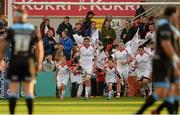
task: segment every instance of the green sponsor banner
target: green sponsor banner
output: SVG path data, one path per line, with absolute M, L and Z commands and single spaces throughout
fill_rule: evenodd
M 37 75 L 35 88 L 35 92 L 36 96 L 56 96 L 56 82 L 55 73 L 53 72 L 39 72 Z M 68 97 L 70 96 L 70 81 L 68 81 L 65 91 L 65 96 Z

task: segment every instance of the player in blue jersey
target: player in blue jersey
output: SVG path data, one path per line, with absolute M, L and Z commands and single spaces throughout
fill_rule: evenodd
M 4 55 L 7 44 L 10 43 L 12 47 L 11 53 L 11 57 L 7 74 L 7 77 L 10 81 L 10 86 L 9 84 L 10 91 L 9 104 L 10 114 L 14 114 L 16 105 L 17 95 L 17 94 L 19 87 L 18 87 L 20 82 L 23 82 L 24 91 L 29 114 L 32 114 L 33 110 L 34 87 L 34 81 L 36 70 L 38 71 L 40 70 L 42 65 L 41 64 L 43 60 L 44 52 L 43 47 L 43 43 L 39 36 L 37 34 L 35 30 L 34 25 L 26 23 L 27 18 L 27 14 L 26 11 L 20 9 L 16 9 L 14 12 L 13 17 L 14 24 L 7 29 L 6 34 L 7 34 L 6 38 L 0 45 L 0 58 Z M 36 45 L 37 50 L 36 54 L 36 60 L 37 62 L 35 66 L 35 62 L 31 53 L 31 49 L 33 45 Z

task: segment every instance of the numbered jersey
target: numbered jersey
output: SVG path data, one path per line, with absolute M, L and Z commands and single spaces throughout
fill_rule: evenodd
M 11 26 L 8 30 L 8 33 L 7 40 L 10 41 L 10 42 L 12 46 L 11 56 L 14 57 L 30 57 L 31 55 L 31 48 L 33 44 L 38 41 L 38 38 L 35 32 L 35 29 L 33 25 L 32 24 L 22 23 L 15 23 L 15 24 Z

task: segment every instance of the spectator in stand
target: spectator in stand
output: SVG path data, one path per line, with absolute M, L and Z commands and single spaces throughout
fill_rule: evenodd
M 2 20 L 0 20 L 0 40 L 1 38 L 4 34 L 5 30 L 4 29 L 4 25 Z
M 124 29 L 123 29 L 120 37 L 122 40 L 124 44 L 125 44 L 133 38 L 136 32 L 135 28 L 133 26 L 132 28 L 131 21 L 130 20 L 126 20 L 126 24 L 125 22 L 126 25 Z
M 42 65 L 42 71 L 47 72 L 53 72 L 55 68 L 55 64 L 53 60 L 53 56 L 51 55 L 47 55 L 47 56 L 44 61 Z
M 102 28 L 104 26 L 106 21 L 109 21 L 110 23 L 110 27 L 111 25 L 112 19 L 112 15 L 106 15 L 105 19 L 103 23 Z
M 68 32 L 68 36 L 70 36 L 70 37 L 74 42 L 73 34 L 73 30 L 72 26 L 69 22 L 70 19 L 68 16 L 64 17 L 64 20 L 61 24 L 60 23 L 56 32 L 59 36 L 60 35 L 61 38 L 62 36 L 61 37 L 63 31 L 67 31 Z
M 155 17 L 151 16 L 149 18 L 149 23 L 155 23 Z
M 83 30 L 85 31 L 90 28 L 91 28 L 92 20 L 92 19 L 95 14 L 91 11 L 90 10 L 87 14 L 85 20 L 84 18 L 83 26 Z
M 106 46 L 108 44 L 112 44 L 113 42 L 116 38 L 116 34 L 114 29 L 110 27 L 110 22 L 109 21 L 105 21 L 105 24 L 103 28 L 102 26 L 101 35 L 101 40 L 103 44 L 103 46 Z
M 141 14 L 145 12 L 145 10 L 143 6 L 141 4 L 140 7 L 136 10 L 135 17 L 140 15 Z M 145 15 L 147 14 L 143 14 L 143 16 Z
M 155 34 L 155 27 L 154 23 L 150 23 L 149 26 L 149 33 L 148 31 L 145 37 L 145 39 L 150 39 L 154 40 Z
M 5 15 L 1 15 L 0 20 L 1 21 L 3 22 L 4 27 L 7 27 L 8 25 L 7 17 Z
M 56 42 L 53 36 L 53 30 L 51 29 L 49 29 L 46 35 L 43 40 L 44 50 L 45 56 L 49 54 L 53 55 L 55 52 L 55 48 Z
M 82 26 L 84 22 L 84 18 L 80 17 L 78 20 L 78 24 L 79 22 Z
M 96 22 L 94 21 L 92 21 L 91 28 L 87 29 L 85 33 L 85 36 L 89 36 L 87 37 L 91 38 L 91 43 L 93 44 L 91 44 L 94 48 L 98 48 L 99 41 L 101 36 L 100 37 L 100 32 L 97 28 L 96 26 Z
M 141 16 L 138 24 L 139 31 L 140 39 L 145 39 L 145 37 L 146 33 L 149 31 L 148 24 L 148 20 L 146 16 L 142 17 L 144 16 Z
M 40 25 L 40 32 L 43 39 L 46 35 L 46 34 L 50 28 L 53 32 L 53 36 L 55 36 L 55 32 L 54 28 L 50 25 L 50 20 L 46 17 L 44 17 L 42 23 Z
M 59 44 L 57 44 L 56 47 L 55 52 L 55 56 L 63 56 L 64 55 L 63 52 L 63 46 Z
M 82 28 L 82 24 L 80 23 L 76 23 L 75 26 L 74 30 L 74 34 L 76 34 L 83 37 L 85 36 L 83 31 Z
M 64 46 L 63 47 L 64 55 L 65 55 L 67 60 L 70 60 L 71 59 L 72 51 L 73 45 L 74 47 L 72 39 L 71 39 L 69 35 L 68 37 L 67 31 L 62 31 L 62 36 L 61 34 L 62 38 L 60 41 L 60 45 Z

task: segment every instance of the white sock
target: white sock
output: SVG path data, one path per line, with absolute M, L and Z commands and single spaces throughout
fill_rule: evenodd
M 110 91 L 109 92 L 109 97 L 112 98 L 113 90 L 112 90 Z
M 61 98 L 64 98 L 65 90 L 62 90 Z
M 83 88 L 83 84 L 79 84 L 78 90 L 77 93 L 77 97 L 80 97 L 82 94 Z
M 145 91 L 144 87 L 142 88 L 140 88 L 141 94 L 144 95 L 145 95 Z
M 89 96 L 90 88 L 91 87 L 87 86 L 85 88 L 85 97 L 88 97 Z
M 150 92 L 152 92 L 152 82 L 149 82 L 148 85 Z

